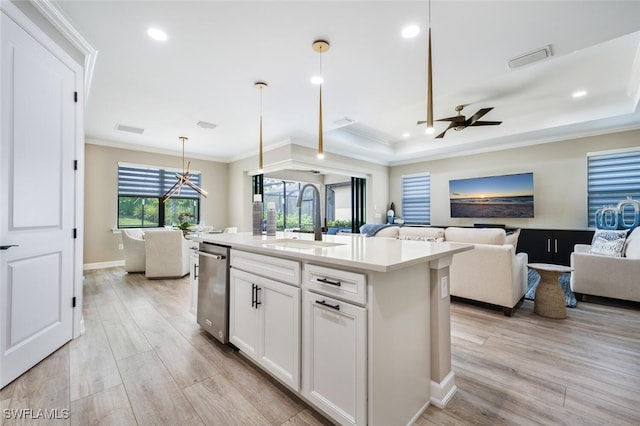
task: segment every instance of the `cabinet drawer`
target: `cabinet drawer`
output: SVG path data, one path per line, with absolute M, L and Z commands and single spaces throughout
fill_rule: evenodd
M 313 291 L 361 304 L 366 304 L 366 276 L 363 274 L 314 265 L 305 265 L 304 281 L 307 288 Z
M 275 280 L 299 286 L 301 281 L 301 274 L 300 263 L 296 261 L 268 256 L 237 250 L 231 250 L 231 265 L 232 267 L 259 275 Z

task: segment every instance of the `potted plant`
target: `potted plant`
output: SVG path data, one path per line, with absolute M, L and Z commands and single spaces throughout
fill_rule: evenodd
M 191 224 L 187 221 L 183 221 L 177 225 L 177 228 L 181 229 L 184 235 L 185 235 L 188 233 L 191 226 Z

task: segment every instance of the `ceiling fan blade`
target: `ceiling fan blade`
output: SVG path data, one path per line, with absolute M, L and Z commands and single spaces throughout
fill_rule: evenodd
M 494 125 L 498 125 L 502 123 L 501 121 L 476 121 L 476 122 L 469 125 L 470 126 L 481 126 Z
M 437 119 L 436 121 L 455 121 L 461 118 L 464 120 L 464 116 L 452 116 L 454 117 L 450 117 L 441 119 Z
M 445 130 L 441 133 L 434 137 L 437 138 L 443 138 L 445 134 L 448 129 Z
M 434 138 L 443 138 L 446 132 L 450 129 L 456 127 L 457 124 L 455 122 L 451 122 L 447 128 L 441 133 Z
M 421 125 L 426 123 L 426 121 L 417 121 L 417 125 Z
M 488 108 L 483 108 L 479 110 L 471 117 L 466 121 L 468 121 L 468 125 L 472 125 L 476 122 L 482 117 L 494 108 L 492 107 Z

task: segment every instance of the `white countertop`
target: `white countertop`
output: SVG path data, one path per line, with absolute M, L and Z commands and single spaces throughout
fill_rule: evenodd
M 313 234 L 282 232 L 278 232 L 275 237 L 259 236 L 254 236 L 249 232 L 244 233 L 202 234 L 193 234 L 188 237 L 197 242 L 209 242 L 229 246 L 233 248 L 269 255 L 327 263 L 362 269 L 366 269 L 381 272 L 387 272 L 430 261 L 474 248 L 473 244 L 457 243 L 416 241 L 377 237 L 366 237 L 360 234 L 323 235 L 323 242 L 341 244 L 329 247 L 287 247 L 283 245 L 278 245 L 275 240 L 292 239 L 313 241 Z

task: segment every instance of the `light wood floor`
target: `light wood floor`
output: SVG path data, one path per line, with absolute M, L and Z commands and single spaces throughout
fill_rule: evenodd
M 64 346 L 21 377 L 0 391 L 0 424 L 48 424 L 43 420 L 23 422 L 5 418 L 5 409 L 68 409 L 71 417 L 53 424 L 94 425 L 318 425 L 330 423 L 239 355 L 202 332 L 189 312 L 189 279 L 149 281 L 139 274 L 127 275 L 120 267 L 86 272 L 84 299 L 85 334 Z M 457 302 L 452 303 L 452 327 L 453 365 L 458 391 L 445 410 L 429 407 L 418 425 L 563 425 L 640 425 L 640 309 L 636 306 L 619 307 L 596 303 L 579 303 L 577 308 L 568 310 L 569 319 L 552 321 L 533 314 L 533 303 L 526 300 L 511 318 L 504 317 L 501 312 Z

